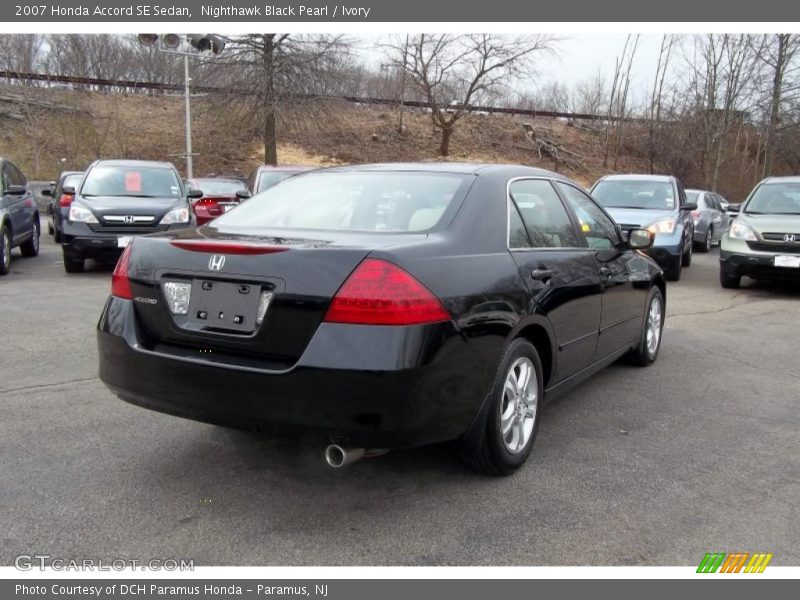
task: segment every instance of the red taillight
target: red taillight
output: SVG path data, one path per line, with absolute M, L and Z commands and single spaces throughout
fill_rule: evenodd
M 59 203 L 60 207 L 64 207 L 65 208 L 70 206 L 74 198 L 74 194 L 62 194 L 60 198 Z
M 701 212 L 698 210 L 696 210 L 691 212 L 693 219 L 699 219 L 701 215 Z
M 436 297 L 425 287 L 407 272 L 394 264 L 378 259 L 366 259 L 358 266 L 341 287 L 331 302 L 324 320 L 328 322 L 339 323 L 381 325 L 412 325 L 439 322 L 449 320 L 450 316 Z
M 198 200 L 197 204 L 207 206 L 212 205 L 216 205 L 218 204 L 218 200 L 214 198 L 200 198 L 202 199 Z
M 128 266 L 130 253 L 133 242 L 130 242 L 125 249 L 120 257 L 112 274 L 112 279 L 111 294 L 116 297 L 126 299 L 133 299 L 133 294 L 130 285 L 130 281 L 128 275 Z
M 192 241 L 170 240 L 171 245 L 181 249 L 196 252 L 200 252 L 220 254 L 245 255 L 256 255 L 282 252 L 288 250 L 288 247 L 282 246 L 259 245 L 211 241 Z

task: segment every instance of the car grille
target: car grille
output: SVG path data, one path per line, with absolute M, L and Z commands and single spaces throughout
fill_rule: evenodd
M 784 242 L 784 236 L 794 236 L 795 243 L 800 243 L 800 233 L 790 233 L 788 232 L 784 233 L 780 233 L 768 232 L 762 234 L 763 239 L 769 241 Z
M 787 253 L 796 254 L 800 253 L 800 243 L 789 244 L 785 243 L 774 243 L 754 242 L 748 241 L 747 243 L 748 247 L 752 250 L 764 252 Z
M 121 234 L 142 235 L 167 230 L 169 226 L 163 225 L 112 225 L 92 224 L 88 226 L 93 232 L 115 234 Z

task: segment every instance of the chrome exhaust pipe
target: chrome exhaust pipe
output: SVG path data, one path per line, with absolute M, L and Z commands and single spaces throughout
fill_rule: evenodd
M 334 468 L 341 468 L 356 462 L 362 458 L 380 456 L 389 450 L 379 449 L 351 448 L 346 448 L 337 444 L 329 444 L 325 450 L 325 459 L 328 465 Z

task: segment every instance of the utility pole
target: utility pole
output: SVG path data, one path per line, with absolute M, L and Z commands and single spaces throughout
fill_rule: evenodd
M 191 104 L 190 100 L 191 96 L 191 80 L 189 70 L 189 58 L 188 54 L 184 54 L 184 73 L 185 85 L 184 90 L 185 94 L 185 132 L 186 154 L 186 173 L 187 179 L 193 179 L 193 164 L 192 141 L 191 110 Z

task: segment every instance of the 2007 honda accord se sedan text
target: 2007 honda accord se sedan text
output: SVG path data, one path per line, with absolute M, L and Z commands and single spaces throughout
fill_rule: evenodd
M 634 228 L 624 240 L 612 219 L 574 182 L 551 172 L 520 166 L 439 163 L 367 165 L 328 169 L 295 176 L 258 195 L 205 226 L 135 238 L 122 255 L 112 277 L 112 291 L 98 324 L 101 378 L 122 400 L 167 413 L 229 426 L 283 431 L 301 428 L 331 442 L 325 453 L 334 467 L 388 449 L 459 440 L 467 463 L 482 473 L 509 475 L 526 461 L 536 436 L 543 402 L 624 355 L 639 365 L 650 365 L 658 356 L 665 310 L 666 287 L 660 268 L 643 252 L 652 242 L 652 233 Z

